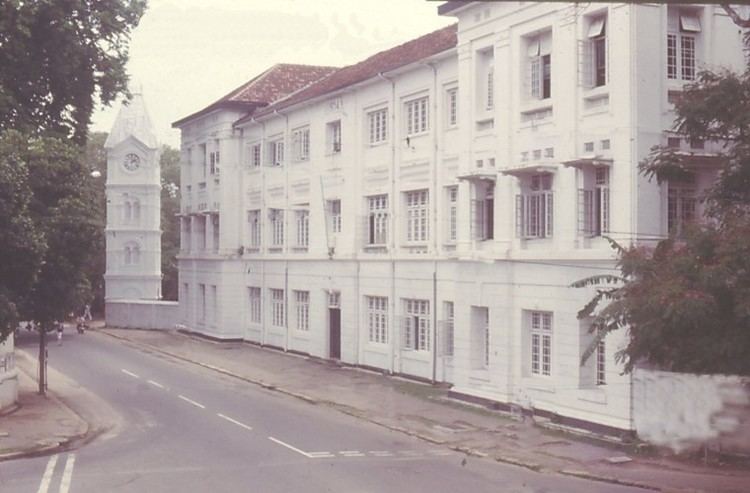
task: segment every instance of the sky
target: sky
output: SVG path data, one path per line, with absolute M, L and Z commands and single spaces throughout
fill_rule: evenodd
M 129 70 L 132 90 L 140 86 L 160 143 L 179 147 L 179 131 L 171 128 L 171 123 L 205 107 L 276 63 L 300 63 L 318 65 L 345 66 L 362 60 L 373 54 L 455 22 L 454 18 L 437 16 L 439 1 L 411 0 L 149 0 L 149 7 L 131 36 Z M 109 132 L 121 104 L 118 100 L 109 107 L 99 108 L 93 115 L 91 130 Z

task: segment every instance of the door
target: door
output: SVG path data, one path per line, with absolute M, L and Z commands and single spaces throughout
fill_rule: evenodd
M 340 323 L 341 319 L 341 312 L 340 308 L 329 308 L 329 358 L 339 360 L 341 357 L 341 327 Z

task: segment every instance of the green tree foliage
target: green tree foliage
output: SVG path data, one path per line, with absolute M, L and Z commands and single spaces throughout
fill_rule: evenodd
M 702 72 L 694 83 L 687 87 L 676 107 L 675 129 L 687 139 L 720 142 L 723 150 L 703 164 L 720 169 L 717 181 L 704 197 L 707 213 L 704 221 L 691 227 L 680 236 L 662 240 L 656 247 L 634 246 L 625 249 L 613 243 L 619 254 L 620 277 L 593 277 L 574 283 L 576 287 L 596 286 L 597 295 L 579 312 L 579 318 L 592 318 L 592 331 L 601 337 L 615 329 L 629 330 L 629 344 L 619 355 L 628 372 L 637 364 L 648 363 L 671 371 L 750 375 L 750 70 L 742 74 L 725 71 L 717 73 Z M 693 158 L 666 148 L 656 147 L 640 166 L 641 173 L 659 181 L 681 179 L 695 172 Z M 592 344 L 585 353 L 582 362 L 592 354 Z
M 85 140 L 96 95 L 103 104 L 108 104 L 127 89 L 126 63 L 128 59 L 128 42 L 131 31 L 138 23 L 146 7 L 146 0 L 52 0 L 38 1 L 4 0 L 0 2 L 0 113 L 0 132 L 13 128 L 29 134 L 52 133 L 62 137 L 71 137 L 80 144 Z
M 178 150 L 165 145 L 161 150 L 160 162 L 161 170 L 161 217 L 162 239 L 161 249 L 162 289 L 162 295 L 165 300 L 178 300 L 178 274 L 177 255 L 179 251 L 180 234 L 179 225 L 176 215 L 180 209 L 179 197 L 180 171 L 179 165 L 180 155 Z

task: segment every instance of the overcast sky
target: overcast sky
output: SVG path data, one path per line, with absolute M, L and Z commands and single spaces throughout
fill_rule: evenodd
M 150 6 L 132 36 L 128 69 L 132 82 L 142 86 L 145 100 L 159 140 L 174 147 L 179 146 L 179 131 L 171 129 L 171 123 L 204 107 L 271 66 L 280 62 L 340 66 L 356 63 L 377 52 L 394 46 L 452 23 L 455 19 L 436 15 L 440 1 L 413 0 L 149 0 Z M 94 114 L 92 130 L 109 132 L 120 104 L 119 102 Z

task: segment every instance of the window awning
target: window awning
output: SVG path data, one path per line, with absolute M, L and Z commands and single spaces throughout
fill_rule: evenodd
M 724 160 L 723 156 L 713 153 L 705 153 L 707 152 L 700 153 L 685 151 L 675 151 L 674 154 L 684 160 L 684 162 L 687 166 L 692 168 L 707 167 L 713 167 L 722 164 Z
M 497 173 L 494 169 L 488 168 L 475 168 L 457 176 L 458 180 L 477 181 L 486 181 L 495 182 L 497 179 Z
M 700 21 L 697 15 L 693 13 L 680 13 L 680 27 L 682 31 L 689 32 L 701 32 L 701 28 Z
M 505 175 L 515 176 L 517 177 L 531 174 L 548 173 L 554 173 L 558 168 L 553 164 L 527 163 L 523 165 L 500 170 L 501 173 Z
M 593 19 L 590 24 L 587 36 L 589 38 L 594 38 L 600 36 L 604 34 L 605 22 L 605 17 L 598 17 L 600 18 Z
M 568 161 L 564 161 L 562 164 L 567 167 L 571 167 L 580 168 L 587 166 L 600 167 L 608 167 L 613 164 L 613 160 L 610 158 L 604 158 L 600 156 L 595 156 L 582 156 Z

